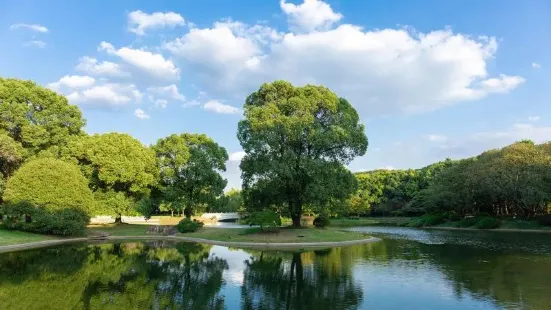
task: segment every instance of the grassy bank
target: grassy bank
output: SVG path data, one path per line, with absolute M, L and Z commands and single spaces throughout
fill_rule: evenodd
M 183 234 L 178 233 L 177 236 L 182 236 L 212 240 L 222 241 L 243 242 L 255 242 L 264 243 L 268 242 L 279 243 L 326 242 L 332 242 L 347 241 L 364 239 L 368 236 L 362 233 L 336 230 L 337 229 L 326 229 L 310 228 L 300 229 L 282 228 L 272 232 L 261 232 L 259 228 L 221 228 L 203 227 L 196 232 Z M 137 225 L 123 224 L 121 225 L 108 225 L 89 227 L 90 234 L 105 232 L 113 236 L 137 236 L 146 235 L 147 226 L 143 225 Z
M 41 241 L 47 240 L 56 239 L 56 237 L 38 234 L 16 231 L 12 231 L 4 230 L 0 229 L 0 246 L 10 245 Z
M 413 218 L 407 217 L 365 217 L 357 218 L 345 218 L 331 219 L 330 226 L 335 227 L 343 227 L 366 226 L 404 226 Z

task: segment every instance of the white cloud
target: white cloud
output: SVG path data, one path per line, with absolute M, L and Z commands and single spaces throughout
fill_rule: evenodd
M 182 106 L 185 108 L 191 107 L 199 105 L 201 105 L 201 103 L 199 101 L 195 100 L 189 100 L 191 101 L 186 101 Z
M 79 91 L 70 92 L 67 97 L 71 103 L 78 104 L 86 104 L 90 106 L 104 107 L 123 106 L 133 101 L 136 102 L 140 102 L 142 98 L 143 94 L 137 89 L 135 85 L 131 84 L 105 83 L 106 84 L 99 85 Z
M 375 170 L 395 170 L 396 168 L 390 165 L 388 165 L 386 166 L 380 167 Z
M 442 135 L 430 134 L 432 135 L 426 135 L 425 137 L 428 141 L 435 142 L 445 142 L 449 139 L 446 136 Z
M 181 26 L 185 24 L 184 18 L 179 14 L 172 12 L 163 13 L 161 12 L 157 12 L 150 14 L 145 13 L 139 10 L 128 13 L 128 30 L 138 35 L 144 35 L 146 30 L 151 29 L 169 28 L 173 28 L 177 26 Z
M 46 47 L 47 43 L 43 41 L 39 40 L 34 40 L 23 43 L 23 46 L 28 47 L 34 47 L 41 48 L 41 49 Z
M 34 31 L 43 33 L 47 33 L 49 31 L 48 28 L 45 27 L 41 25 L 35 24 L 28 24 L 20 23 L 18 24 L 14 24 L 10 26 L 10 30 L 14 30 L 22 28 L 27 29 Z
M 531 66 L 532 68 L 537 69 L 541 68 L 541 65 L 539 63 L 533 62 L 532 62 Z
M 247 154 L 243 151 L 237 151 L 239 152 L 234 152 L 229 155 L 229 161 L 241 161 L 244 157 Z
M 72 89 L 79 88 L 84 88 L 92 86 L 95 82 L 94 78 L 89 76 L 71 75 L 65 75 L 56 82 L 50 83 L 49 82 L 48 87 L 56 91 L 60 91 L 64 87 Z
M 208 111 L 211 111 L 216 113 L 225 114 L 234 114 L 239 113 L 239 109 L 230 105 L 227 105 L 215 100 L 210 100 L 204 104 L 203 108 Z
M 539 116 L 532 116 L 528 117 L 528 120 L 532 122 L 536 122 L 540 120 L 542 118 Z M 551 137 L 550 138 L 551 140 Z
M 98 48 L 99 51 L 104 51 L 109 54 L 118 56 L 125 62 L 143 71 L 156 78 L 163 79 L 179 79 L 179 70 L 170 59 L 165 59 L 163 55 L 154 53 L 140 49 L 134 49 L 127 47 L 123 47 L 119 49 L 115 49 L 113 45 L 107 42 L 101 42 Z
M 145 119 L 149 119 L 150 117 L 146 112 L 139 108 L 134 111 L 134 115 L 138 118 L 143 120 Z
M 168 105 L 168 101 L 163 99 L 158 99 L 154 101 L 155 105 L 162 108 L 166 108 Z
M 185 96 L 180 93 L 177 86 L 174 84 L 172 84 L 167 86 L 161 87 L 152 87 L 148 88 L 148 91 L 164 97 L 172 99 L 182 101 L 186 101 Z
M 330 5 L 322 1 L 316 0 L 304 0 L 303 4 L 297 5 L 288 3 L 284 0 L 280 0 L 280 6 L 282 10 L 288 17 L 288 21 L 292 30 L 307 32 L 322 29 L 327 29 L 342 19 L 342 15 L 333 11 Z
M 100 62 L 96 59 L 88 56 L 84 56 L 79 59 L 79 64 L 74 68 L 78 71 L 84 72 L 93 75 L 106 76 L 121 77 L 125 77 L 129 76 L 129 73 L 123 71 L 120 65 L 116 63 L 105 61 Z
M 181 38 L 165 43 L 164 47 L 183 60 L 190 72 L 197 72 L 199 87 L 217 96 L 233 95 L 240 98 L 256 89 L 260 83 L 280 79 L 288 80 L 298 86 L 309 83 L 326 85 L 340 96 L 347 98 L 357 109 L 361 117 L 400 113 L 420 113 L 435 110 L 465 101 L 481 99 L 491 94 L 506 93 L 525 82 L 524 77 L 502 74 L 490 76 L 487 69 L 488 61 L 494 58 L 498 47 L 497 39 L 490 37 L 474 37 L 454 32 L 450 29 L 421 33 L 409 29 L 384 29 L 367 31 L 358 26 L 347 24 L 341 25 L 334 29 L 297 34 L 289 33 L 283 35 L 264 29 L 260 40 L 254 38 L 247 29 L 254 28 L 235 22 L 215 23 L 213 28 L 193 29 Z

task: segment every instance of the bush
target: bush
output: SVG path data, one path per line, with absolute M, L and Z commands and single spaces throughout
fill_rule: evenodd
M 260 226 L 261 230 L 263 231 L 265 227 L 276 227 L 281 226 L 281 219 L 280 215 L 273 211 L 267 210 L 255 212 L 249 215 L 247 222 L 250 225 L 256 225 Z
M 188 218 L 184 218 L 176 225 L 176 229 L 181 233 L 195 232 L 196 231 L 204 225 L 202 222 L 196 220 L 192 220 Z
M 492 217 L 482 217 L 475 223 L 474 227 L 478 229 L 492 229 L 496 228 L 500 226 L 500 220 L 497 219 Z
M 424 226 L 433 226 L 441 224 L 445 222 L 446 221 L 446 217 L 444 215 L 438 214 L 434 214 L 436 215 L 426 215 L 422 217 L 423 225 Z
M 7 202 L 12 204 L 23 201 L 27 201 L 33 205 L 43 208 L 49 211 L 68 209 L 78 209 L 88 213 L 95 207 L 95 202 L 86 180 L 79 169 L 76 165 L 52 158 L 43 158 L 29 161 L 21 166 L 12 177 L 9 178 L 4 191 L 3 199 Z
M 479 219 L 480 218 L 472 217 L 468 217 L 461 219 L 457 224 L 456 226 L 459 227 L 464 228 L 474 226 Z
M 538 222 L 540 225 L 547 226 L 551 226 L 551 214 L 546 214 L 548 215 L 543 215 L 538 218 Z
M 29 202 L 24 201 L 13 204 L 7 205 L 4 209 L 5 220 L 2 222 L 5 228 L 11 230 L 17 230 L 44 234 L 68 236 L 82 236 L 86 234 L 86 227 L 89 221 L 89 216 L 84 211 L 77 209 L 71 209 L 47 210 L 41 207 L 38 207 Z
M 327 226 L 330 224 L 330 220 L 328 217 L 320 215 L 314 219 L 313 224 L 315 227 L 322 228 Z

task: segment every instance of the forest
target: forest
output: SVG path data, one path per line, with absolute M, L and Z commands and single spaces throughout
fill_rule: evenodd
M 112 215 L 119 223 L 123 215 L 142 215 L 149 218 L 152 214 L 167 213 L 188 218 L 205 211 L 218 212 L 236 211 L 262 214 L 253 218 L 273 220 L 282 216 L 290 218 L 294 227 L 300 227 L 303 214 L 317 215 L 321 227 L 331 217 L 364 216 L 407 216 L 438 215 L 438 221 L 445 219 L 461 220 L 473 216 L 534 218 L 544 217 L 550 212 L 551 192 L 551 143 L 536 144 L 526 139 L 500 149 L 487 151 L 475 157 L 458 160 L 447 159 L 420 169 L 374 171 L 353 173 L 346 167 L 353 159 L 366 153 L 368 141 L 356 111 L 350 103 L 322 86 L 296 87 L 285 81 L 267 82 L 245 99 L 244 117 L 239 123 L 237 136 L 246 154 L 240 165 L 243 183 L 242 190 L 232 189 L 224 193 L 227 182 L 220 174 L 226 169 L 227 151 L 207 135 L 183 133 L 169 135 L 148 146 L 128 134 L 119 133 L 87 134 L 83 129 L 86 123 L 79 108 L 69 103 L 66 97 L 29 81 L 0 78 L 0 217 L 5 228 L 50 234 L 71 235 L 84 234 L 90 215 Z

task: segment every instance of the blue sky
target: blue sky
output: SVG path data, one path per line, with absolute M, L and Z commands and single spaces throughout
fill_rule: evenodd
M 68 96 L 70 102 L 81 108 L 88 122 L 86 130 L 91 133 L 115 131 L 130 133 L 147 145 L 171 133 L 188 132 L 206 133 L 227 149 L 231 156 L 226 175 L 232 188 L 240 185 L 238 164 L 242 154 L 236 135 L 237 123 L 242 116 L 243 99 L 267 80 L 286 79 L 298 85 L 309 83 L 326 85 L 355 106 L 365 124 L 370 145 L 367 154 L 348 165 L 354 171 L 382 168 L 417 168 L 448 157 L 461 158 L 527 138 L 540 142 L 551 138 L 551 52 L 551 2 L 542 0 L 522 1 L 458 1 L 372 1 L 332 0 L 246 1 L 214 0 L 192 1 L 7 1 L 0 2 L 0 76 L 33 80 Z

